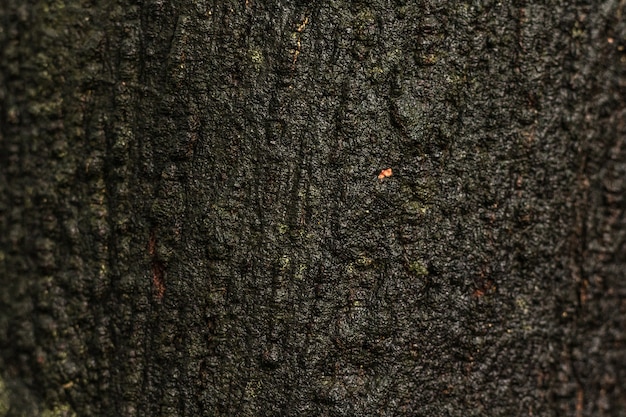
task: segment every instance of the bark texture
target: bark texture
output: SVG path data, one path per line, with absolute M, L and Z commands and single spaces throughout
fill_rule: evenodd
M 7 416 L 554 416 L 626 416 L 626 98 L 626 1 L 542 1 L 264 0 L 176 1 L 0 0 L 0 413 Z M 378 174 L 389 167 L 393 175 L 379 179 Z

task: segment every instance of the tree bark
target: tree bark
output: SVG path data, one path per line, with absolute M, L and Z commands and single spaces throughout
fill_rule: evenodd
M 626 416 L 626 218 L 626 26 L 624 1 L 402 1 L 161 0 L 96 2 L 73 0 L 1 0 L 0 15 L 0 415 L 13 416 L 375 416 Z

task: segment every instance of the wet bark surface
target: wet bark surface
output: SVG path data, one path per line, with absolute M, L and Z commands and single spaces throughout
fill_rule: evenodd
M 623 1 L 471 2 L 405 1 L 124 1 L 2 1 L 0 14 L 0 414 L 11 416 L 67 415 L 180 416 L 283 415 L 340 416 L 626 416 L 626 271 L 624 200 L 626 173 L 626 5 Z

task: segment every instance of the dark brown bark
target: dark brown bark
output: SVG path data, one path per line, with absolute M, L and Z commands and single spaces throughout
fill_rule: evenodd
M 119 1 L 115 2 L 2 0 L 0 14 L 0 415 L 155 416 L 309 415 L 332 416 L 624 416 L 626 363 L 625 144 L 626 30 L 624 1 L 474 2 L 400 1 Z

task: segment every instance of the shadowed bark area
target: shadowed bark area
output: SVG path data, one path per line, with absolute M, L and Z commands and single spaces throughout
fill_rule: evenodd
M 624 1 L 480 1 L 456 2 L 384 0 L 282 1 L 278 0 L 170 1 L 2 0 L 0 14 L 0 416 L 259 416 L 626 416 L 626 218 L 626 30 Z

